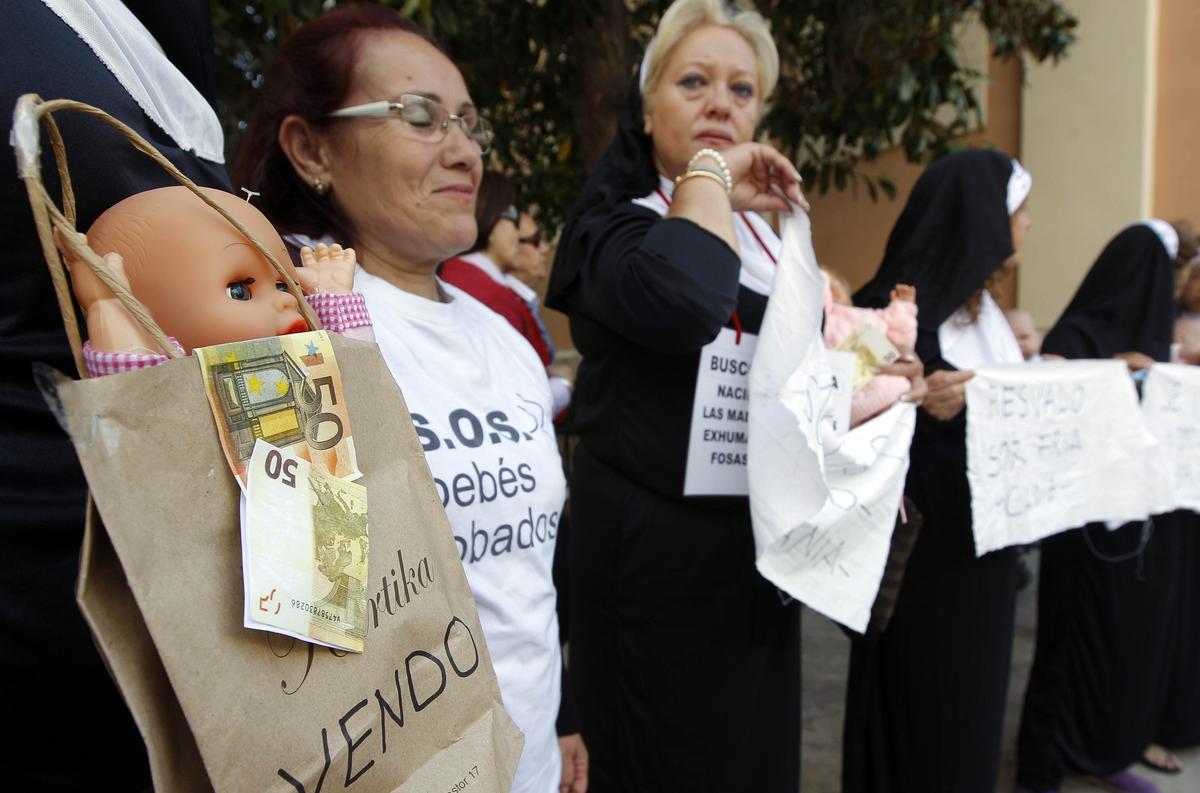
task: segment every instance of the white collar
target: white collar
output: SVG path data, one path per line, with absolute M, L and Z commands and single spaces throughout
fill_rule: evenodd
M 504 273 L 494 261 L 482 251 L 477 251 L 472 253 L 462 254 L 458 258 L 476 266 L 497 283 L 511 289 L 526 303 L 537 298 L 537 293 L 513 275 Z
M 167 58 L 151 34 L 120 0 L 41 0 L 45 5 L 79 35 L 152 121 L 172 138 L 179 147 L 211 162 L 224 164 L 224 139 L 220 124 L 213 109 L 194 86 Z
M 511 273 L 504 274 L 504 284 L 514 291 L 527 305 L 538 299 L 537 292 Z
M 471 264 L 477 267 L 490 277 L 494 281 L 499 284 L 507 286 L 504 274 L 496 263 L 482 251 L 478 251 L 470 253 L 461 254 L 458 258 Z
M 973 369 L 983 365 L 1017 363 L 1024 361 L 1019 345 L 1002 311 L 986 289 L 982 293 L 978 317 L 972 322 L 965 307 L 958 310 L 942 323 L 938 331 L 939 346 L 944 359 L 960 370 Z

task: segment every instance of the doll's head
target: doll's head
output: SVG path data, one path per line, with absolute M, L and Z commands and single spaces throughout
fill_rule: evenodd
M 120 253 L 131 290 L 167 334 L 176 337 L 190 355 L 192 348 L 308 330 L 294 299 L 269 261 L 227 220 L 184 187 L 178 186 L 145 191 L 127 198 L 103 213 L 87 231 L 88 244 L 97 254 Z M 265 216 L 249 203 L 224 191 L 200 188 L 246 227 L 295 278 L 295 271 L 282 240 Z

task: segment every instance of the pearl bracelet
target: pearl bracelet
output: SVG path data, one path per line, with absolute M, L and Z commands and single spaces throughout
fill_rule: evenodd
M 711 170 L 704 168 L 697 168 L 697 161 L 705 157 L 712 159 L 718 167 L 719 171 L 718 175 L 721 177 L 725 184 L 727 193 L 732 193 L 733 182 L 731 173 L 726 160 L 720 152 L 711 148 L 702 148 L 690 160 L 686 169 L 687 173 L 697 170 Z

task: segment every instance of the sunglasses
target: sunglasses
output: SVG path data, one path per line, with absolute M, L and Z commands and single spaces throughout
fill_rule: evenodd
M 539 230 L 533 234 L 526 237 L 519 237 L 518 240 L 521 244 L 531 245 L 536 247 L 541 245 L 543 240 L 542 230 Z
M 419 95 L 403 94 L 398 102 L 380 101 L 352 106 L 333 111 L 328 116 L 334 118 L 374 117 L 398 119 L 413 137 L 432 142 L 440 142 L 447 137 L 451 121 L 457 124 L 469 138 L 479 146 L 482 154 L 487 154 L 494 139 L 494 132 L 489 122 L 473 109 L 469 109 L 460 114 L 451 113 L 439 103 Z

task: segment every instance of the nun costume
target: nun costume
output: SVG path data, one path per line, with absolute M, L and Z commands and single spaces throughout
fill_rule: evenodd
M 727 481 L 703 495 L 684 495 L 696 391 L 715 344 L 748 345 L 760 328 L 781 243 L 769 225 L 754 213 L 734 213 L 741 258 L 726 243 L 690 220 L 663 217 L 672 199 L 672 183 L 655 172 L 651 139 L 643 133 L 641 93 L 632 90 L 615 138 L 569 216 L 555 260 L 546 304 L 569 315 L 572 335 L 583 357 L 571 406 L 579 438 L 571 483 L 571 600 L 570 671 L 584 738 L 591 757 L 591 791 L 797 791 L 799 784 L 800 694 L 798 615 L 757 572 L 747 496 L 731 495 L 745 466 L 723 465 L 708 472 Z
M 86 486 L 73 446 L 52 415 L 33 379 L 33 363 L 41 362 L 71 373 L 74 363 L 15 158 L 9 153 L 0 159 L 0 213 L 8 220 L 0 264 L 7 280 L 0 301 L 0 369 L 5 373 L 0 395 L 0 445 L 9 450 L 0 462 L 0 531 L 5 547 L 0 573 L 0 673 L 7 682 L 6 711 L 20 715 L 21 762 L 14 764 L 6 784 L 16 790 L 149 789 L 150 779 L 144 743 L 96 648 L 74 597 L 85 514 Z M 5 4 L 5 67 L 0 77 L 0 104 L 10 113 L 20 95 L 34 91 L 46 99 L 69 98 L 96 105 L 130 126 L 201 186 L 231 189 L 223 164 L 223 138 L 218 118 L 203 93 L 211 85 L 212 37 L 210 8 L 205 0 L 186 0 L 140 19 L 119 0 L 8 0 Z M 56 119 L 66 143 L 78 212 L 77 228 L 86 229 L 104 210 L 132 194 L 173 184 L 176 180 L 106 125 L 77 113 L 59 113 Z M 43 144 L 41 170 L 51 196 L 60 193 L 51 147 Z M 87 736 L 64 747 L 64 726 L 72 735 Z M 144 12 L 148 2 L 129 3 Z
M 1042 540 L 1039 579 L 1037 648 L 1026 692 L 1018 741 L 1018 790 L 1056 791 L 1067 773 L 1102 777 L 1116 790 L 1145 790 L 1145 782 L 1121 771 L 1136 761 L 1154 737 L 1163 709 L 1176 633 L 1176 602 L 1181 570 L 1182 513 L 1170 513 L 1110 530 L 1101 524 L 1092 524 Z M 1173 321 L 1173 259 L 1177 238 L 1168 223 L 1153 220 L 1124 229 L 1105 247 L 1043 345 L 1043 352 L 1071 359 L 1107 359 L 1126 352 L 1139 352 L 1159 362 L 1169 361 Z
M 920 410 L 912 444 L 906 491 L 925 520 L 907 566 L 891 624 L 874 640 L 856 639 L 852 645 L 844 733 L 843 789 L 845 793 L 993 793 L 998 772 L 1014 620 L 1016 584 L 1015 549 L 1007 548 L 975 558 L 966 467 L 965 411 L 944 422 Z M 1010 221 L 1030 193 L 1032 178 L 1016 161 L 996 151 L 970 150 L 951 154 L 934 163 L 920 176 L 889 238 L 879 273 L 854 296 L 856 305 L 882 308 L 896 282 L 915 285 L 919 310 L 916 350 L 929 373 L 1023 360 L 1015 337 L 984 285 L 1014 252 Z M 966 307 L 978 295 L 977 313 Z

